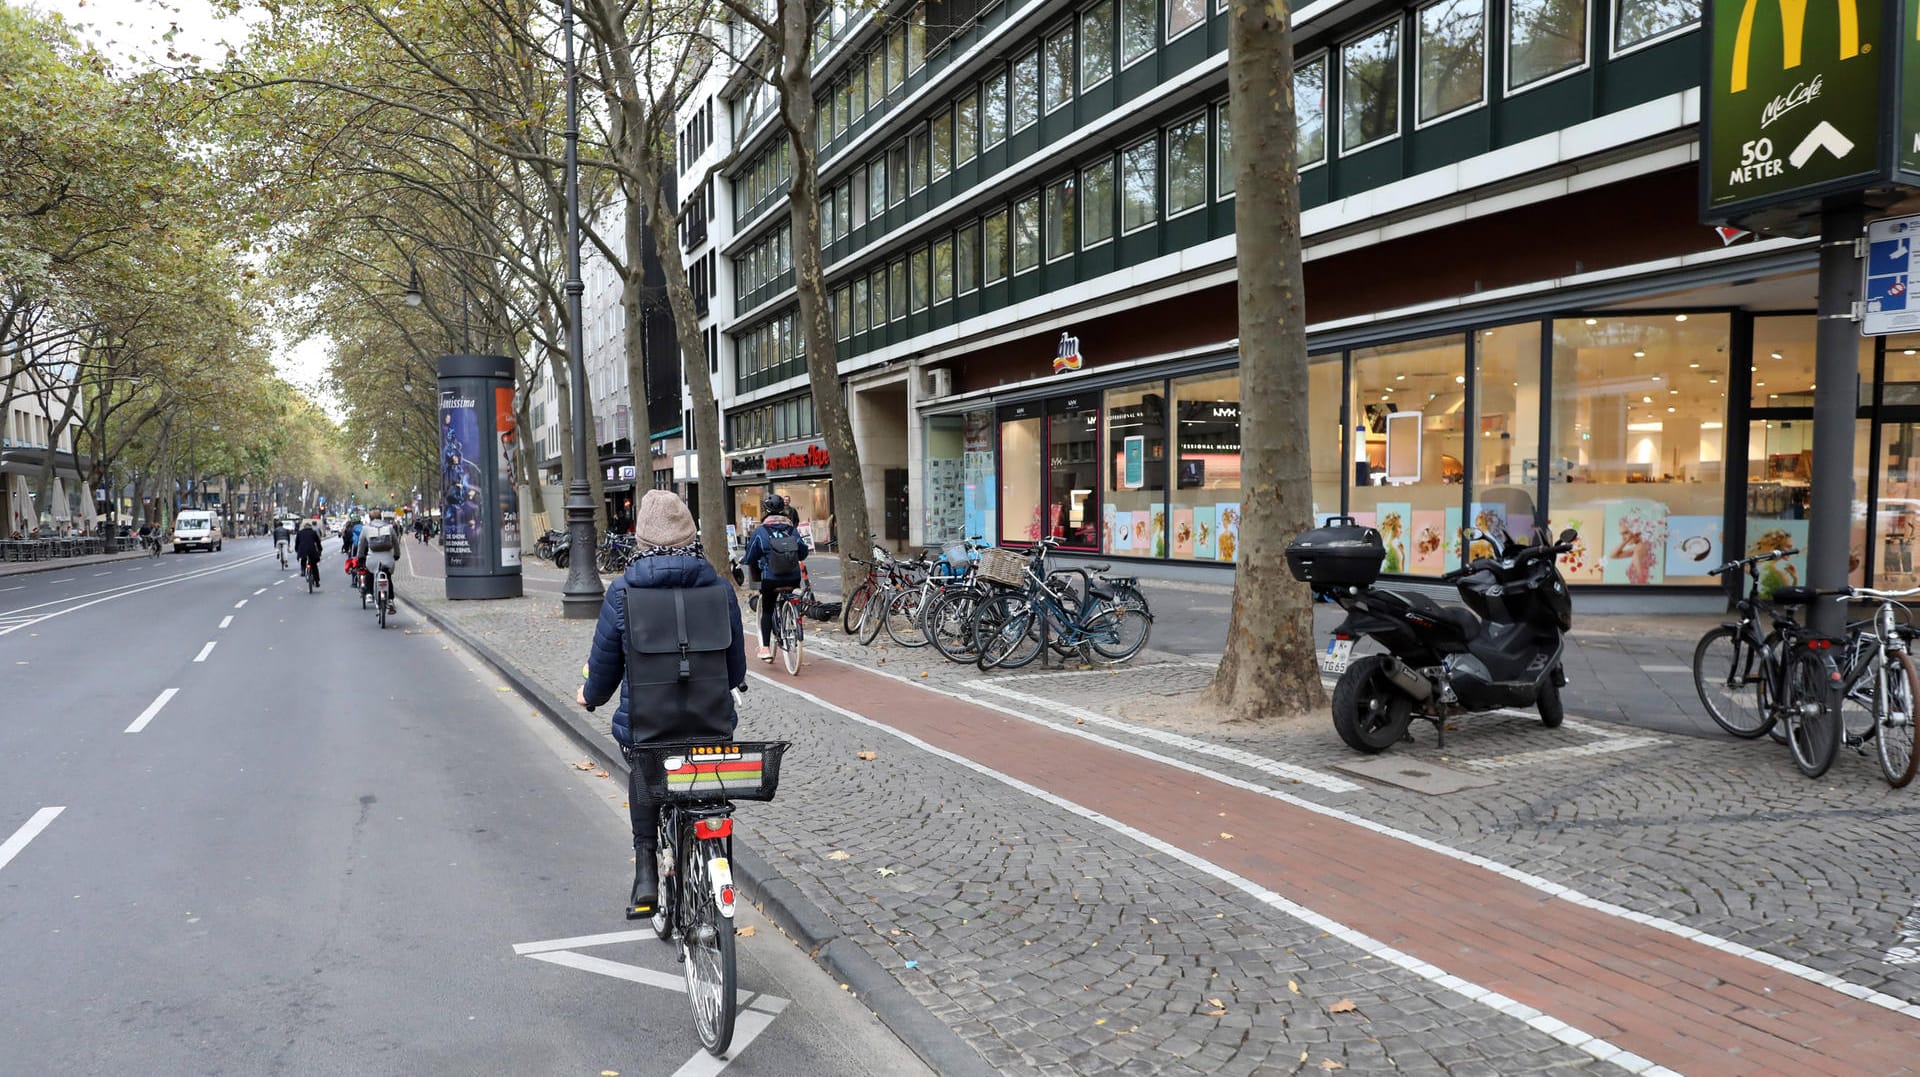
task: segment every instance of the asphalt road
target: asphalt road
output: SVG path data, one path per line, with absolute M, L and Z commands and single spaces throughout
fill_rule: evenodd
M 470 657 L 404 611 L 383 634 L 344 584 L 335 546 L 317 595 L 277 567 L 267 540 L 230 540 L 224 553 L 168 556 L 0 580 L 0 1044 L 0 1074 L 717 1074 L 697 1040 L 672 951 L 619 916 L 631 876 L 624 789 L 571 766 L 580 754 Z M 742 1075 L 923 1073 L 912 1054 L 779 933 L 742 905 L 741 987 L 753 995 L 724 1073 Z

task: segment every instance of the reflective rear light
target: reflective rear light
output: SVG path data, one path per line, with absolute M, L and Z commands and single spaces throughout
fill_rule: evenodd
M 729 817 L 695 821 L 695 837 L 701 839 L 714 839 L 730 837 L 733 831 L 733 820 Z

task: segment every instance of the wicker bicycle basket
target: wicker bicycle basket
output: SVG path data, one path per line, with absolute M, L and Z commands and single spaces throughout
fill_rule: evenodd
M 1025 584 L 1027 558 L 1017 551 L 999 547 L 981 550 L 978 565 L 978 576 L 992 583 L 1009 587 L 1017 587 Z
M 624 749 L 625 756 L 639 772 L 653 796 L 663 801 L 686 802 L 710 802 L 720 800 L 768 801 L 775 797 L 783 754 L 791 742 L 739 742 L 712 744 L 641 744 Z

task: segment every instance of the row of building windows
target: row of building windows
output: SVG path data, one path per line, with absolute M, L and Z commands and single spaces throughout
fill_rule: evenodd
M 679 161 L 683 163 L 696 159 L 711 145 L 714 135 L 714 101 L 710 96 L 703 106 L 695 111 L 693 116 L 681 127 L 678 138 Z
M 792 268 L 791 224 L 785 224 L 734 259 L 737 293 L 744 298 L 777 279 Z
M 1209 153 L 1217 154 L 1215 198 L 1233 197 L 1233 171 L 1225 101 L 1172 123 L 1162 131 L 1024 195 L 949 234 L 837 289 L 832 298 L 835 333 L 840 340 L 1036 268 L 1042 264 L 1111 242 L 1116 234 L 1139 231 L 1167 219 L 1204 208 L 1209 201 L 1208 178 Z
M 785 139 L 779 139 L 755 156 L 747 168 L 735 178 L 738 205 L 744 208 L 756 206 L 775 193 L 784 190 L 792 175 L 790 146 Z
M 924 5 L 914 7 L 905 19 L 864 55 L 849 64 L 848 73 L 816 100 L 819 122 L 816 127 L 817 143 L 822 147 L 848 128 L 871 108 L 878 108 L 886 96 L 899 88 L 925 65 L 927 28 L 926 11 Z
M 739 336 L 736 341 L 736 376 L 741 383 L 768 372 L 789 368 L 803 369 L 804 345 L 797 330 L 795 313 L 790 310 Z
M 813 400 L 809 394 L 734 412 L 728 416 L 728 450 L 748 450 L 818 436 L 820 432 Z
M 56 440 L 53 434 L 53 425 L 47 417 L 32 414 L 23 410 L 15 409 L 9 432 L 10 445 L 48 448 L 51 442 L 58 441 L 53 447 L 60 451 L 68 451 L 69 442 L 64 430 Z
M 1485 106 L 1489 96 L 1488 58 L 1496 15 L 1504 25 L 1505 93 L 1511 96 L 1585 69 L 1590 63 L 1588 0 L 1499 0 L 1438 0 L 1365 30 L 1324 53 L 1297 62 L 1294 74 L 1298 166 L 1304 169 L 1326 162 L 1328 151 L 1327 95 L 1330 65 L 1338 63 L 1339 153 L 1349 154 L 1402 135 L 1402 44 L 1410 25 L 1415 44 L 1414 113 L 1416 129 Z M 1613 9 L 1613 53 L 1617 55 L 1695 28 L 1702 17 L 1699 0 L 1617 0 Z

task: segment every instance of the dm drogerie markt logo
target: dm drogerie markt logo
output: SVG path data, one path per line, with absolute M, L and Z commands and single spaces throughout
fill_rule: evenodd
M 1713 18 L 1713 75 L 1709 106 L 1708 217 L 1730 219 L 1750 203 L 1786 203 L 1801 192 L 1830 191 L 1842 181 L 1873 171 L 1878 165 L 1878 105 L 1880 61 L 1875 44 L 1881 32 L 1882 0 L 1710 0 Z

